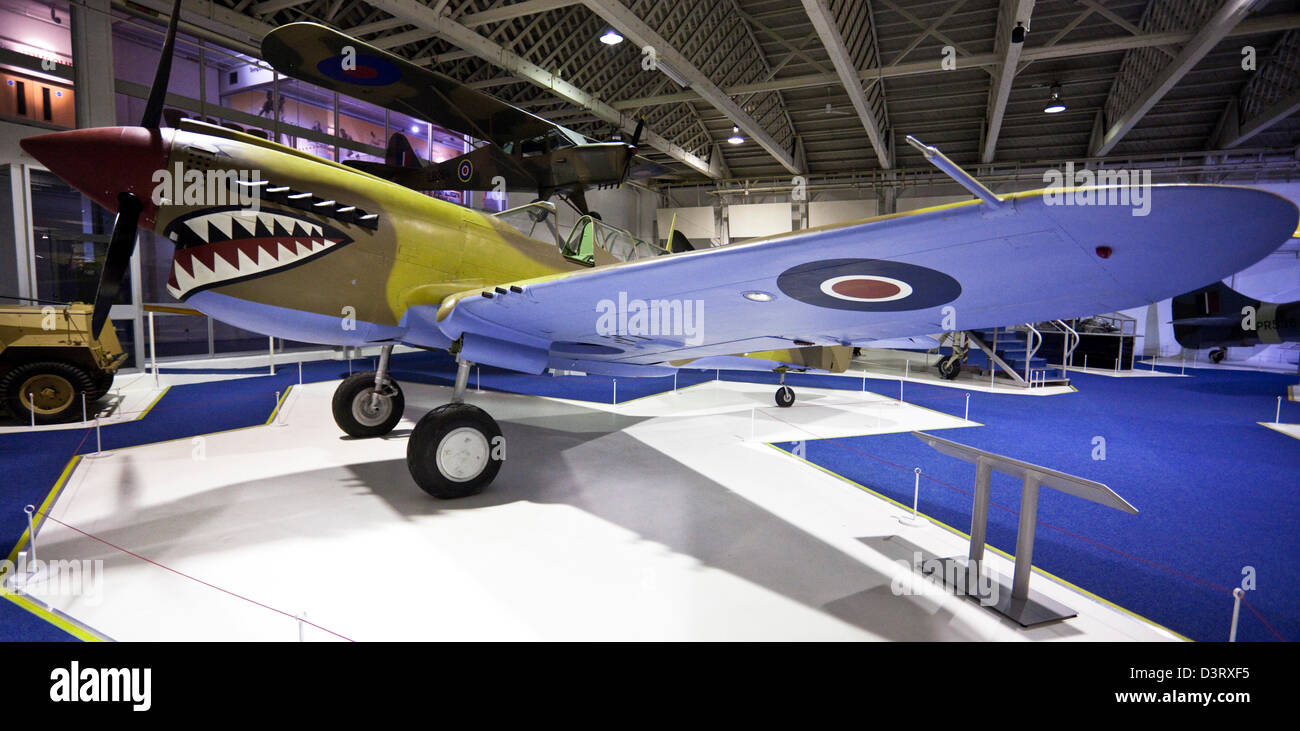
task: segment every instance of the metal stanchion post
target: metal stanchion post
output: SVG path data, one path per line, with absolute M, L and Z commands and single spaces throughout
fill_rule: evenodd
M 100 420 L 98 414 L 95 417 L 95 425 L 97 446 L 96 455 L 102 454 L 102 442 L 100 428 Z
M 1280 408 L 1282 397 L 1278 395 L 1277 400 L 1277 404 L 1275 414 L 1275 418 L 1274 423 L 1280 423 Z
M 919 497 L 919 479 L 921 472 L 921 468 L 917 467 L 914 470 L 914 497 L 912 515 L 899 518 L 900 522 L 906 525 L 913 526 L 919 523 L 918 507 Z
M 33 429 L 35 426 L 35 420 L 36 406 L 34 400 L 34 394 L 30 392 L 28 393 L 29 398 L 28 402 L 30 419 L 30 425 Z
M 274 361 L 275 345 L 275 339 L 273 336 L 269 338 L 269 375 L 275 375 L 275 365 Z
M 302 360 L 298 360 L 298 384 L 301 386 L 303 383 L 303 369 Z
M 1234 601 L 1230 631 L 1229 642 L 1235 642 L 1237 633 L 1240 607 L 1244 592 L 1242 588 L 1238 587 L 1233 590 Z
M 965 396 L 965 406 L 964 419 L 969 420 L 969 409 L 970 393 L 968 392 Z
M 27 565 L 33 567 L 37 559 L 36 532 L 34 528 L 34 522 L 33 518 L 35 510 L 34 506 L 29 504 L 23 508 L 26 515 L 29 528 L 28 532 L 30 549 L 30 560 Z
M 87 412 L 87 397 L 84 391 L 81 395 L 82 399 L 83 422 L 88 421 Z
M 617 407 L 617 379 L 613 379 L 613 400 L 612 402 L 613 406 Z
M 150 311 L 148 314 L 149 338 L 151 367 L 154 376 L 155 388 L 159 388 L 159 378 L 156 345 L 154 322 L 154 312 Z

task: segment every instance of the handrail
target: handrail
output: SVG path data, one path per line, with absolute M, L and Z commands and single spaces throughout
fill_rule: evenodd
M 1033 382 L 1030 376 L 1030 368 L 1032 359 L 1042 344 L 1043 340 L 1042 334 L 1030 323 L 1025 323 L 1024 327 L 1027 328 L 1029 334 L 1026 344 L 1025 371 L 1025 380 L 1030 382 L 1032 388 Z M 1038 344 L 1033 344 L 1036 337 Z
M 1065 336 L 1065 347 L 1063 351 L 1062 362 L 1062 368 L 1068 368 L 1073 366 L 1073 354 L 1081 342 L 1081 337 L 1077 331 L 1063 320 L 1059 320 L 1052 321 L 1062 329 Z

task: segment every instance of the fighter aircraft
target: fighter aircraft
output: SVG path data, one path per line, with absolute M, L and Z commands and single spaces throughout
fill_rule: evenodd
M 930 160 L 977 196 L 969 201 L 804 230 L 723 247 L 618 260 L 603 248 L 591 220 L 568 238 L 532 239 L 548 202 L 493 216 L 439 200 L 371 175 L 263 139 L 195 121 L 160 130 L 159 122 L 176 28 L 176 7 L 141 125 L 74 130 L 30 137 L 21 146 L 62 179 L 117 215 L 95 305 L 94 330 L 100 331 L 133 249 L 139 224 L 175 242 L 169 290 L 176 298 L 217 319 L 248 330 L 293 340 L 343 346 L 380 345 L 377 370 L 348 377 L 335 390 L 332 414 L 344 433 L 369 438 L 390 432 L 404 415 L 403 389 L 389 374 L 390 353 L 397 343 L 452 352 L 459 364 L 450 402 L 421 416 L 409 437 L 407 463 L 417 485 L 440 499 L 474 494 L 495 478 L 505 457 L 500 427 L 484 410 L 464 402 L 468 374 L 474 362 L 537 375 L 553 368 L 619 376 L 662 376 L 718 358 L 771 370 L 835 366 L 849 347 L 922 333 L 1069 318 L 1156 302 L 1244 269 L 1276 249 L 1300 224 L 1296 205 L 1269 192 L 1208 184 L 1154 186 L 1145 192 L 1148 216 L 1122 205 L 1057 205 L 1042 190 L 996 196 L 935 149 L 916 142 Z M 240 173 L 240 192 L 258 191 L 257 207 L 192 201 L 188 195 L 158 195 L 158 174 L 180 165 L 186 177 Z M 1078 200 L 1095 202 L 1114 190 L 1089 189 Z M 783 385 L 776 402 L 789 406 L 794 395 Z M 522 230 L 507 214 L 524 217 Z
M 1172 313 L 1175 339 L 1184 347 L 1191 349 L 1213 348 L 1208 357 L 1214 363 L 1223 362 L 1229 346 L 1249 347 L 1257 345 L 1300 341 L 1300 301 L 1285 303 L 1269 303 L 1244 296 L 1221 282 L 1216 282 L 1201 289 L 1172 298 Z
M 262 56 L 280 73 L 393 110 L 400 111 L 489 143 L 445 162 L 423 165 L 400 132 L 391 137 L 385 162 L 348 161 L 349 165 L 416 190 L 492 190 L 503 183 L 506 190 L 535 190 L 542 201 L 557 193 L 582 214 L 590 213 L 585 198 L 585 189 L 621 185 L 629 176 L 645 120 L 638 120 L 631 141 L 589 142 L 582 135 L 469 87 L 448 76 L 421 67 L 350 36 L 316 23 L 296 22 L 275 29 L 262 40 Z

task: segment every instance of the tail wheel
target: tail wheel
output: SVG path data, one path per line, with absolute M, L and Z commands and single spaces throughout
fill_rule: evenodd
M 789 386 L 782 386 L 775 392 L 775 402 L 778 407 L 787 408 L 792 406 L 795 401 L 795 393 Z
M 59 362 L 34 362 L 21 365 L 7 373 L 0 383 L 0 390 L 14 415 L 24 420 L 33 420 L 37 423 L 55 423 L 68 420 L 79 412 L 80 395 L 94 390 L 92 380 L 87 372 L 75 365 Z
M 960 373 L 962 367 L 960 357 L 955 355 L 951 355 L 939 361 L 937 366 L 940 376 L 946 380 L 954 380 Z
M 505 442 L 498 425 L 484 410 L 468 404 L 452 403 L 434 409 L 420 419 L 410 436 L 407 453 L 408 469 L 421 489 L 438 499 L 452 499 L 476 494 L 494 480 L 505 458 Z
M 1210 361 L 1216 364 L 1221 363 L 1226 357 L 1227 353 L 1227 349 L 1214 349 L 1209 352 L 1208 356 Z
M 375 391 L 375 372 L 355 373 L 343 381 L 336 390 L 332 402 L 332 411 L 337 426 L 349 435 L 362 438 L 380 436 L 389 433 L 401 419 L 404 411 L 404 396 L 398 383 L 390 378 L 382 391 Z

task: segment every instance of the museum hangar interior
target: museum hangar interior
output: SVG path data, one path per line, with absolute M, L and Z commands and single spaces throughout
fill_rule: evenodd
M 1300 497 L 1300 1 L 1220 0 L 180 0 L 0 0 L 0 518 L 0 640 L 778 640 L 1283 641 L 1300 637 Z M 363 577 L 365 591 L 339 591 L 340 576 Z

